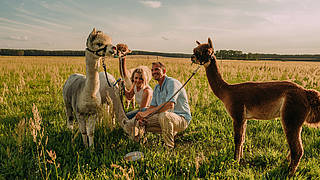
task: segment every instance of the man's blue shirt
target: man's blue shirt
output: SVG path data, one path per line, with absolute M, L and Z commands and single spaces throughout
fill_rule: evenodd
M 156 85 L 154 89 L 153 94 L 152 100 L 150 105 L 153 106 L 158 106 L 166 102 L 173 96 L 176 91 L 182 87 L 182 84 L 177 80 L 173 78 L 165 76 L 165 78 L 161 87 L 161 89 L 159 84 Z M 170 101 L 175 103 L 173 112 L 179 115 L 184 117 L 189 124 L 191 120 L 190 106 L 189 108 L 189 106 L 186 91 L 183 87 Z

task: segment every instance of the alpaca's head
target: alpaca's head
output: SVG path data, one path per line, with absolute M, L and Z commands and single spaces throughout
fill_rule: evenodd
M 145 132 L 141 132 L 141 128 L 139 128 L 139 126 L 135 119 L 136 118 L 131 118 L 133 119 L 129 119 L 123 120 L 124 128 L 123 128 L 126 133 L 128 134 L 129 138 L 135 141 L 139 141 L 140 137 L 142 137 L 144 133 Z
M 210 38 L 208 38 L 208 43 L 201 44 L 201 43 L 197 41 L 195 42 L 199 45 L 197 47 L 193 49 L 193 55 L 191 57 L 191 61 L 194 63 L 203 65 L 204 64 L 210 61 L 210 60 L 214 60 L 214 58 L 212 58 L 214 55 L 214 51 L 213 44 Z
M 115 52 L 116 47 L 112 45 L 112 42 L 111 37 L 110 37 L 102 32 L 103 31 L 96 31 L 95 27 L 92 32 L 89 35 L 86 42 L 87 50 L 96 55 L 101 57 L 104 56 L 110 56 L 114 54 Z
M 117 44 L 116 46 L 117 52 L 117 56 L 121 57 L 125 56 L 130 53 L 132 52 L 128 47 L 126 44 Z

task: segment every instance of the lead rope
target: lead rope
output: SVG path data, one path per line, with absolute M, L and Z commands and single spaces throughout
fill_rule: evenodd
M 104 55 L 102 58 L 102 62 L 104 70 L 105 76 L 107 80 L 107 82 L 110 88 L 111 87 L 112 87 L 109 81 L 108 76 L 106 70 L 105 59 Z
M 109 86 L 110 87 L 114 88 L 114 85 L 115 87 L 117 83 L 118 83 L 120 87 L 119 88 L 120 99 L 123 110 L 125 112 L 123 101 L 123 97 L 125 93 L 125 89 L 124 82 L 119 78 L 111 87 L 111 85 L 108 78 L 106 70 L 105 59 L 105 57 L 102 57 L 102 62 L 104 70 L 105 76 L 107 80 L 107 82 Z
M 123 102 L 123 99 L 125 95 L 125 88 L 124 81 L 122 80 L 120 80 L 119 85 L 120 87 L 119 88 L 120 94 L 119 92 L 120 96 L 120 99 L 122 106 L 123 111 L 126 113 Z

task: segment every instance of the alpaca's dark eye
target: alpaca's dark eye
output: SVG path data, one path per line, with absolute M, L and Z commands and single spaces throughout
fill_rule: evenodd
M 104 44 L 100 43 L 97 43 L 98 46 L 102 46 Z

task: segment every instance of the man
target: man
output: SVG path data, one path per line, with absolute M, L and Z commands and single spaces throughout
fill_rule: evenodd
M 137 113 L 136 118 L 139 122 L 145 124 L 146 131 L 158 133 L 162 133 L 162 136 L 166 145 L 170 148 L 174 148 L 174 137 L 177 133 L 185 130 L 188 126 L 191 120 L 191 115 L 186 92 L 183 87 L 172 99 L 170 99 L 183 85 L 177 80 L 173 78 L 166 76 L 166 69 L 164 65 L 160 62 L 153 62 L 152 65 L 152 76 L 159 83 L 154 87 L 153 95 L 150 106 L 146 111 Z

